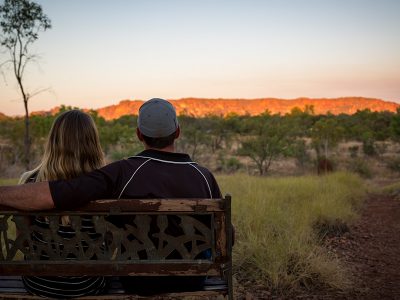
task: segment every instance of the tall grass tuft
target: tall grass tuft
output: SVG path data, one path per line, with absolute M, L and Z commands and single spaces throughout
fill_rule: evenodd
M 236 230 L 236 243 L 233 250 L 235 275 L 240 280 L 262 281 L 265 286 L 273 290 L 280 292 L 284 290 L 313 285 L 324 285 L 341 289 L 346 288 L 349 282 L 343 269 L 336 258 L 321 246 L 321 237 L 329 231 L 347 224 L 355 219 L 357 215 L 356 211 L 365 195 L 365 188 L 361 179 L 356 175 L 348 173 L 336 173 L 320 177 L 312 176 L 276 178 L 263 178 L 244 175 L 218 176 L 217 180 L 220 184 L 223 193 L 231 193 L 233 203 L 233 220 Z

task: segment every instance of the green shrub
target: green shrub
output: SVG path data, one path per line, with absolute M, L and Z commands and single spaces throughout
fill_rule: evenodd
M 377 153 L 374 140 L 370 139 L 367 139 L 363 141 L 362 148 L 365 155 L 369 156 L 373 156 L 377 154 Z
M 358 155 L 359 150 L 359 146 L 355 145 L 356 146 L 352 146 L 348 148 L 348 149 L 350 153 L 350 157 L 352 158 L 356 158 Z
M 217 163 L 218 163 L 217 171 L 221 171 L 225 173 L 233 173 L 237 171 L 242 168 L 242 164 L 236 157 L 232 156 L 226 158 L 225 155 L 221 154 L 218 157 Z
M 365 178 L 372 178 L 372 172 L 368 164 L 364 159 L 360 158 L 355 158 L 357 159 L 350 160 L 350 168 L 349 166 L 350 171 L 354 172 Z

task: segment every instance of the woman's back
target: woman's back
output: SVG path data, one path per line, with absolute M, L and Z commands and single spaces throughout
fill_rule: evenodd
M 49 135 L 42 160 L 38 167 L 23 174 L 20 180 L 21 184 L 33 182 L 73 178 L 83 173 L 102 167 L 104 163 L 104 158 L 95 124 L 90 116 L 78 110 L 71 110 L 60 114 L 54 122 Z M 47 277 L 28 276 L 22 278 L 27 290 L 37 295 L 54 298 L 69 298 L 87 295 L 95 295 L 102 291 L 105 285 L 105 277 L 89 277 L 85 276 L 69 277 L 65 276 Z M 50 226 L 46 217 L 37 217 L 30 221 L 39 229 L 30 238 L 36 243 L 48 243 L 39 230 L 45 231 Z M 76 233 L 70 224 L 68 217 L 60 217 L 57 235 L 62 239 L 73 239 Z M 82 219 L 81 232 L 86 232 L 94 240 L 98 238 L 90 217 Z M 48 254 L 42 251 L 40 259 L 48 259 Z M 76 257 L 70 256 L 65 259 L 76 259 Z M 56 247 L 63 247 L 59 243 Z M 80 246 L 85 247 L 85 243 Z

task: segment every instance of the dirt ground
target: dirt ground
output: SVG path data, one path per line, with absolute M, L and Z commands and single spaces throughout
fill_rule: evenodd
M 354 287 L 348 294 L 336 295 L 341 297 L 332 296 L 333 299 L 400 299 L 400 199 L 394 196 L 389 196 L 371 195 L 364 205 L 361 214 L 361 218 L 350 229 L 349 233 L 341 237 L 332 238 L 328 243 L 328 247 L 335 251 L 351 272 L 354 279 Z
M 267 291 L 256 288 L 243 290 L 237 295 L 238 299 L 335 299 L 361 299 L 365 300 L 400 299 L 400 198 L 395 196 L 370 195 L 363 206 L 360 219 L 350 227 L 348 232 L 340 236 L 329 237 L 326 241 L 326 246 L 329 250 L 334 252 L 350 272 L 353 284 L 351 288 L 347 291 L 316 289 L 312 291 L 302 291 L 297 294 L 284 297 L 274 295 Z

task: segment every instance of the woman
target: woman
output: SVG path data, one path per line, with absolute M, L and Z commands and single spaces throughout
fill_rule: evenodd
M 105 164 L 104 160 L 104 156 L 100 145 L 98 133 L 93 119 L 87 114 L 78 110 L 72 110 L 61 113 L 55 120 L 50 131 L 43 157 L 39 166 L 32 170 L 25 173 L 21 176 L 20 183 L 24 183 L 62 179 L 70 179 L 87 172 L 100 168 Z M 51 277 L 43 277 L 31 276 L 22 278 L 26 289 L 36 295 L 54 298 L 69 298 L 87 295 L 92 295 L 100 293 L 105 285 L 105 281 L 104 277 L 89 277 L 85 276 L 75 277 L 67 277 L 63 276 Z M 57 233 L 63 238 L 67 239 L 72 237 L 76 234 L 69 224 L 68 216 L 60 218 L 60 226 Z M 82 219 L 82 228 L 85 228 L 90 237 L 97 238 L 90 218 Z M 44 217 L 38 217 L 31 221 L 43 229 L 49 228 L 49 221 Z M 37 242 L 47 243 L 42 238 L 40 231 L 34 233 L 31 238 Z M 47 253 L 42 253 L 41 258 L 46 259 Z M 76 259 L 73 257 L 67 257 L 67 259 Z

